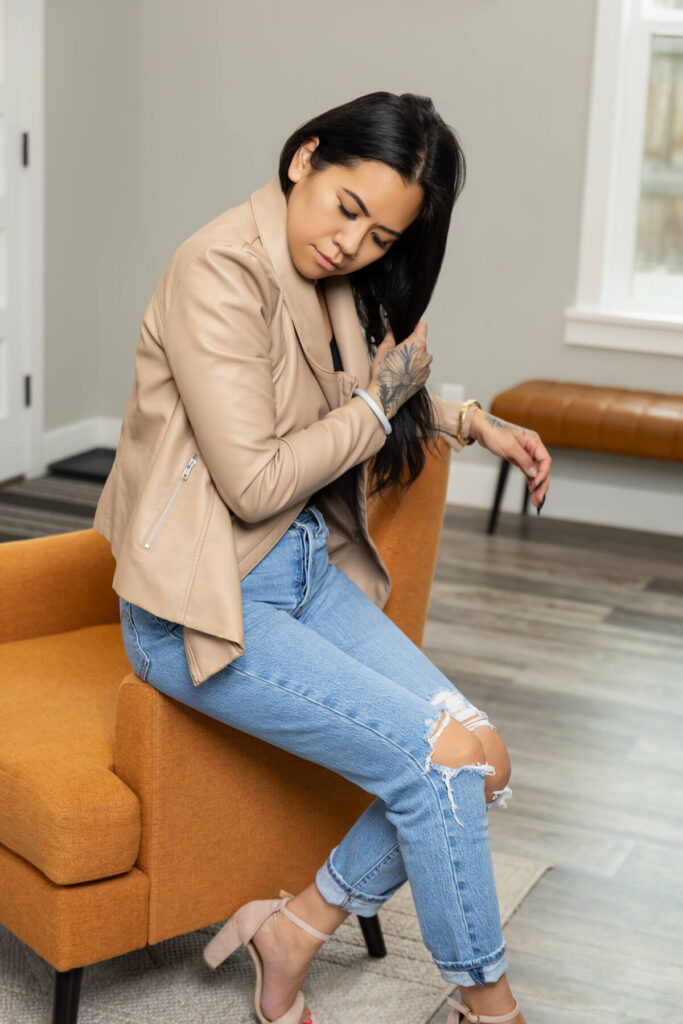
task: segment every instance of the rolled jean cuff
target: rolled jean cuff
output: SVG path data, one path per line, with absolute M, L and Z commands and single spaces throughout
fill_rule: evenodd
M 442 977 L 446 982 L 465 987 L 495 982 L 508 972 L 508 965 L 504 953 L 506 946 L 504 941 L 501 950 L 497 951 L 493 960 L 469 968 L 450 966 L 435 960 L 436 965 Z
M 324 899 L 329 903 L 361 917 L 372 917 L 379 911 L 389 896 L 380 897 L 355 894 L 347 888 L 346 884 L 334 870 L 329 860 L 317 870 L 315 878 L 316 887 Z

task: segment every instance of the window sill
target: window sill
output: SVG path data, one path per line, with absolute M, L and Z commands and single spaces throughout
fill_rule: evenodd
M 566 344 L 656 354 L 683 356 L 683 316 L 662 316 L 635 314 L 627 311 L 609 312 L 587 308 L 573 307 L 565 310 L 564 340 Z

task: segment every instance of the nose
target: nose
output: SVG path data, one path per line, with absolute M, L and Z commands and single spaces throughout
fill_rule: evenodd
M 334 240 L 346 257 L 353 259 L 357 254 L 362 241 L 362 226 L 356 227 L 350 225 L 346 229 L 337 233 Z

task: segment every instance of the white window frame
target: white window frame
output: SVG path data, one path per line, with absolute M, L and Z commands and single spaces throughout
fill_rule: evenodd
M 683 356 L 683 303 L 673 299 L 635 299 L 628 293 L 636 241 L 652 35 L 683 35 L 683 11 L 658 7 L 653 0 L 598 0 L 591 101 L 584 179 L 584 189 L 576 301 L 565 312 L 564 340 L 567 344 Z

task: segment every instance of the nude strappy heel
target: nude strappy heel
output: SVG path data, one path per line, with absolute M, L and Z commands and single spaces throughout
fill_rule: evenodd
M 304 921 L 288 909 L 286 905 L 293 895 L 281 889 L 280 899 L 262 900 L 253 900 L 240 907 L 205 947 L 203 953 L 204 962 L 212 969 L 216 968 L 242 944 L 246 947 L 250 954 L 255 968 L 254 1010 L 260 1024 L 298 1024 L 306 1004 L 302 992 L 298 990 L 293 1004 L 285 1014 L 272 1021 L 263 1014 L 261 1006 L 263 979 L 263 964 L 257 949 L 251 939 L 268 917 L 279 911 L 310 934 L 320 940 L 325 941 L 333 936 L 320 931 Z
M 455 1009 L 448 1017 L 446 1024 L 458 1024 L 465 1021 L 471 1024 L 502 1024 L 513 1019 L 519 1012 L 519 1006 L 516 1000 L 514 1009 L 506 1014 L 494 1016 L 476 1014 L 470 1009 L 463 1004 L 448 996 L 446 1002 Z

